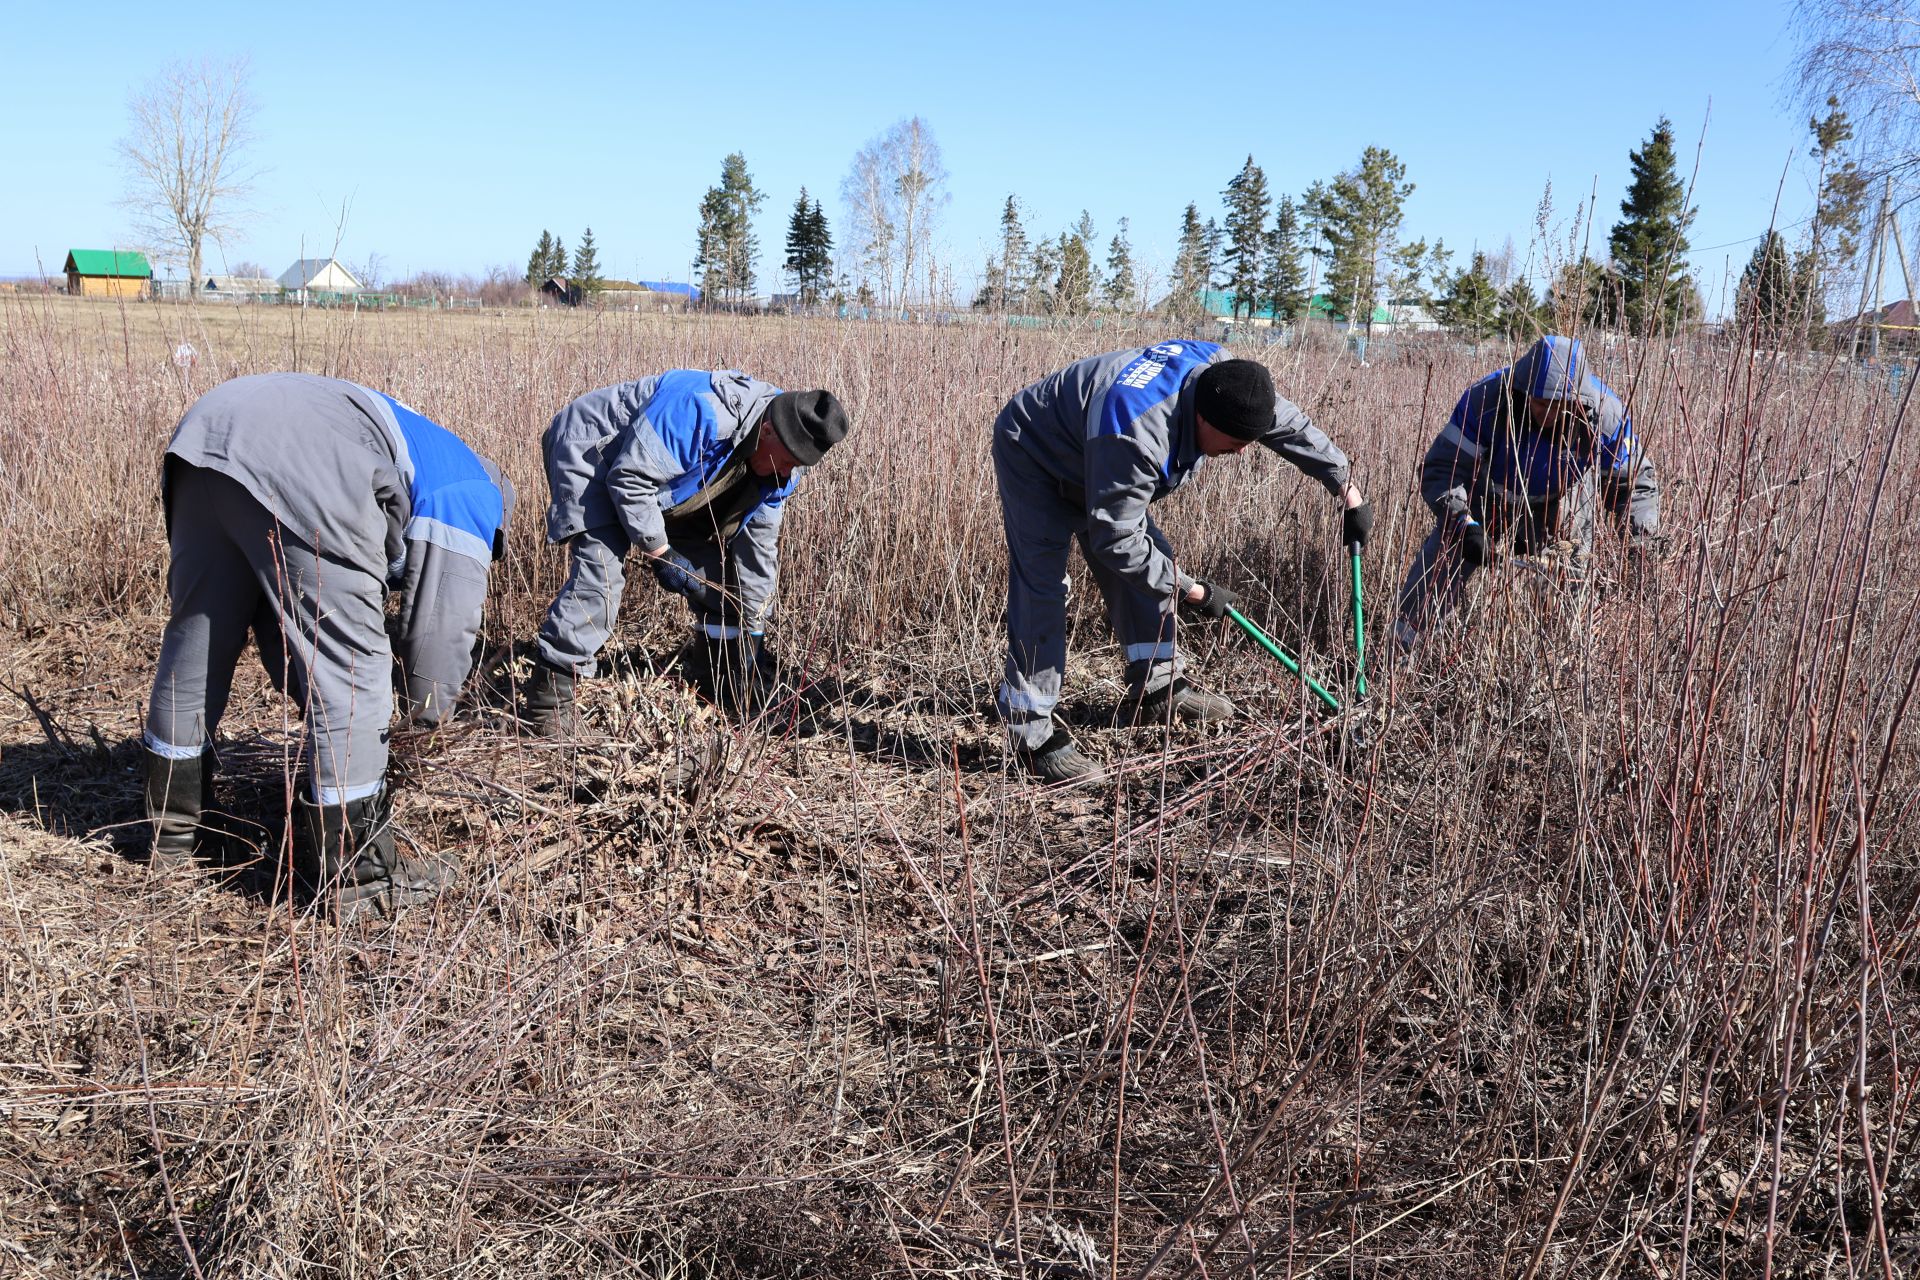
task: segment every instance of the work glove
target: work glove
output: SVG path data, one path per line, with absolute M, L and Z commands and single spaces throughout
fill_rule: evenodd
M 1196 579 L 1195 584 L 1201 587 L 1204 593 L 1200 601 L 1193 600 L 1183 593 L 1180 599 L 1180 604 L 1191 612 L 1216 620 L 1225 618 L 1229 608 L 1237 605 L 1237 596 L 1222 586 Z
M 1491 562 L 1491 554 L 1484 527 L 1470 516 L 1462 514 L 1455 525 L 1463 559 L 1469 564 L 1476 567 L 1484 567 Z
M 1374 522 L 1374 513 L 1370 503 L 1364 501 L 1359 506 L 1346 509 L 1343 515 L 1343 545 L 1350 547 L 1357 545 L 1364 546 L 1367 541 Z
M 669 592 L 683 596 L 697 609 L 716 611 L 721 608 L 721 601 L 716 591 L 704 581 L 691 561 L 678 552 L 669 548 L 651 559 L 651 568 L 660 586 Z

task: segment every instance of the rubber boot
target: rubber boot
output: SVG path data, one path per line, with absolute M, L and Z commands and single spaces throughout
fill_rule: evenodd
M 522 721 L 534 735 L 544 737 L 575 737 L 581 728 L 575 701 L 575 676 L 536 658 L 532 672 L 523 686 L 523 704 Z
M 1025 770 L 1031 775 L 1049 784 L 1095 782 L 1105 779 L 1105 771 L 1096 761 L 1082 752 L 1065 731 L 1058 729 L 1037 749 L 1019 748 L 1017 754 Z
M 373 795 L 348 802 L 322 805 L 303 798 L 296 799 L 295 885 L 305 901 L 325 907 L 331 905 L 339 922 L 345 923 L 372 911 L 388 913 L 435 898 L 452 878 L 449 869 L 440 864 L 398 854 L 390 822 L 389 793 L 384 786 Z
M 1175 677 L 1168 685 L 1128 700 L 1123 710 L 1126 721 L 1139 727 L 1165 723 L 1169 717 L 1202 723 L 1230 720 L 1237 712 L 1235 704 L 1222 695 L 1204 690 L 1182 677 Z
M 158 869 L 186 868 L 192 866 L 198 842 L 205 795 L 212 789 L 204 755 L 183 759 L 170 758 L 143 747 L 143 764 L 145 811 L 152 833 L 148 849 L 149 866 Z

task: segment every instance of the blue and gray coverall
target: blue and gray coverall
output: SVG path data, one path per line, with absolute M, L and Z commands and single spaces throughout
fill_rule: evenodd
M 1400 595 L 1395 640 L 1408 647 L 1453 610 L 1474 570 L 1459 553 L 1460 529 L 1469 518 L 1484 525 L 1489 543 L 1510 536 L 1516 552 L 1529 555 L 1563 530 L 1583 553 L 1590 551 L 1599 497 L 1633 540 L 1658 532 L 1660 495 L 1654 464 L 1644 453 L 1624 404 L 1591 370 L 1581 341 L 1550 335 L 1539 340 L 1513 365 L 1484 376 L 1466 390 L 1424 458 L 1421 492 L 1437 521 L 1413 563 Z M 1536 429 L 1527 412 L 1528 397 L 1576 402 L 1563 435 L 1552 439 Z
M 1172 610 L 1192 580 L 1177 570 L 1170 546 L 1149 514 L 1149 506 L 1182 486 L 1204 463 L 1195 435 L 1194 382 L 1199 371 L 1227 355 L 1217 344 L 1181 340 L 1100 355 L 1076 362 L 1027 387 L 1009 401 L 995 422 L 992 450 L 1009 553 L 1008 617 L 1009 649 L 997 704 L 1016 745 L 1038 750 L 1052 735 L 1066 654 L 1067 561 L 1070 541 L 1076 536 L 1105 599 L 1126 659 L 1128 680 L 1136 693 L 1153 692 L 1171 682 L 1181 669 Z M 1296 405 L 1281 398 L 1263 444 L 1338 496 L 1348 483 L 1347 459 Z
M 454 435 L 386 394 L 344 380 L 281 372 L 233 379 L 202 395 L 181 419 L 166 453 L 163 492 L 171 554 L 168 582 L 171 606 L 146 721 L 146 745 L 162 757 L 199 757 L 225 711 L 234 669 L 251 630 L 271 682 L 303 706 L 315 802 L 335 805 L 373 795 L 385 781 L 396 655 L 410 714 L 421 723 L 435 723 L 450 710 L 470 671 L 492 563 L 509 515 L 512 486 Z M 384 616 L 388 590 L 401 594 L 397 627 L 391 641 Z
M 563 407 L 541 439 L 551 496 L 547 540 L 569 545 L 569 575 L 542 624 L 536 644 L 539 660 L 564 671 L 593 676 L 599 652 L 612 634 L 624 586 L 624 559 L 633 546 L 651 554 L 669 545 L 692 562 L 700 576 L 726 590 L 724 606 L 694 612 L 708 638 L 730 639 L 765 628 L 778 579 L 778 537 L 785 504 L 806 468 L 796 468 L 785 481 L 755 476 L 746 466 L 758 422 L 780 389 L 737 371 L 674 371 L 589 392 Z

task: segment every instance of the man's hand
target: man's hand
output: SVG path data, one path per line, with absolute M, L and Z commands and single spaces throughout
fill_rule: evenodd
M 1193 612 L 1212 619 L 1226 618 L 1228 609 L 1237 604 L 1237 597 L 1225 588 L 1218 585 L 1196 580 L 1192 588 L 1181 596 L 1181 605 Z
M 665 590 L 682 596 L 698 609 L 715 610 L 721 606 L 715 590 L 704 581 L 691 561 L 669 547 L 652 556 L 651 567 L 658 583 Z
M 1363 501 L 1356 505 L 1351 505 L 1346 508 L 1343 518 L 1343 544 L 1349 547 L 1365 545 L 1374 523 L 1374 513 L 1370 503 Z
M 1457 522 L 1456 529 L 1462 556 L 1467 563 L 1476 567 L 1484 567 L 1490 563 L 1491 555 L 1484 527 L 1470 516 L 1462 515 Z

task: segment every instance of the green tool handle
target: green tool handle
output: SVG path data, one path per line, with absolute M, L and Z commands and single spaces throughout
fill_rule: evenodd
M 1365 638 L 1363 604 L 1361 548 L 1358 542 L 1349 544 L 1351 567 L 1352 602 L 1355 654 L 1355 687 L 1354 692 L 1356 699 L 1364 699 L 1366 695 L 1365 666 Z
M 1335 697 L 1306 673 L 1299 662 L 1257 626 L 1232 606 L 1227 606 L 1227 616 L 1255 641 L 1292 672 L 1300 677 L 1304 684 L 1334 712 L 1341 711 L 1341 705 Z

